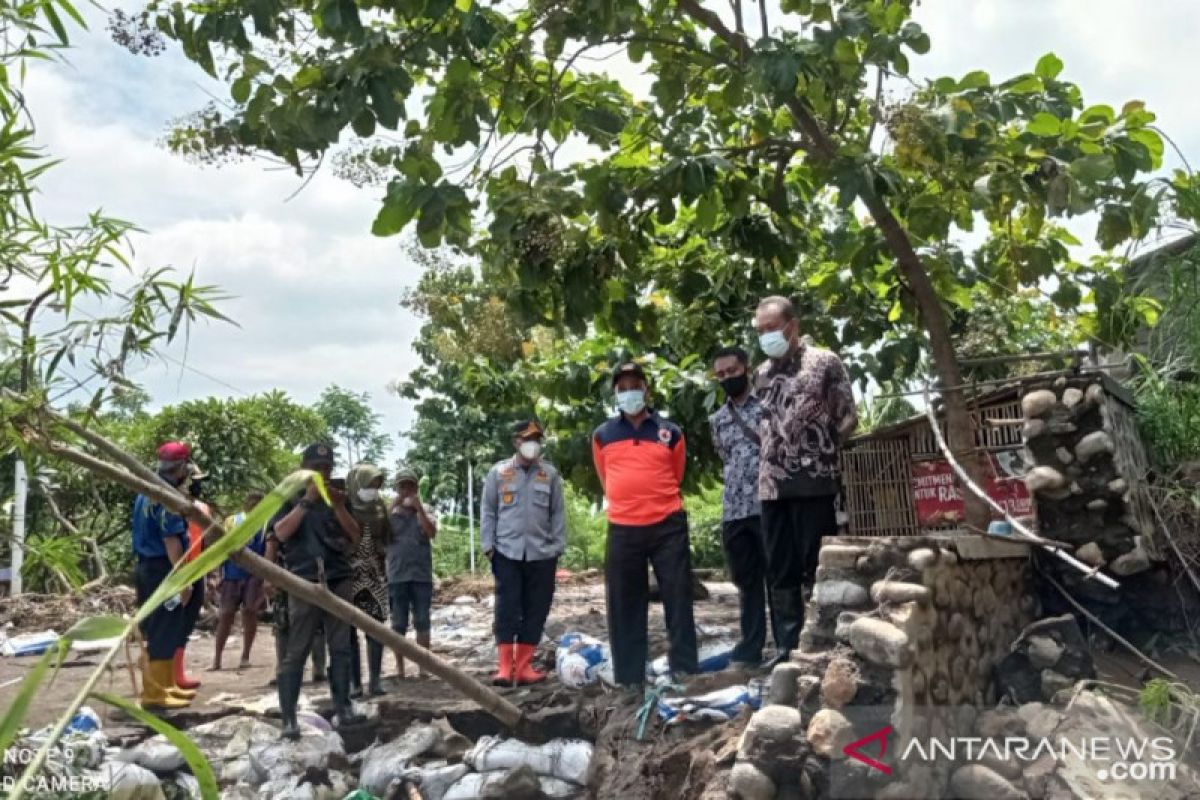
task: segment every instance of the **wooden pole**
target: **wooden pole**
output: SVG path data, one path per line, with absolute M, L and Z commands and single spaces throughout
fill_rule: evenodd
M 469 675 L 333 594 L 321 585 L 306 581 L 250 551 L 244 549 L 230 555 L 233 562 L 248 572 L 352 625 L 380 643 L 400 653 L 478 704 L 511 731 L 522 733 L 523 713 L 519 708 Z M 70 446 L 52 440 L 42 431 L 26 427 L 21 431 L 26 440 L 39 445 L 51 453 L 160 502 L 173 511 L 201 524 L 205 528 L 204 541 L 207 548 L 226 533 L 208 514 L 175 489 L 159 481 L 152 483 L 122 467 L 117 466 Z M 111 454 L 118 446 L 104 439 L 102 449 Z M 90 432 L 88 439 L 99 447 L 100 435 Z

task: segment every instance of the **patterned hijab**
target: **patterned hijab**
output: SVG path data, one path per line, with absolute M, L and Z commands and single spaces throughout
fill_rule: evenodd
M 382 506 L 380 501 L 365 502 L 359 496 L 359 489 L 369 488 L 374 481 L 383 479 L 383 470 L 372 464 L 362 463 L 353 467 L 347 475 L 347 493 L 353 510 L 364 514 Z

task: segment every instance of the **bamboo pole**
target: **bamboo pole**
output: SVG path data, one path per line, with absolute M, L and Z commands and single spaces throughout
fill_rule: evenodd
M 1019 539 L 1040 546 L 1084 575 L 1086 579 L 1094 579 L 1111 589 L 1118 590 L 1120 585 L 1117 581 L 1082 562 L 1061 548 L 1041 543 L 1039 537 L 1031 531 L 977 485 L 972 480 L 954 456 L 940 430 L 930 394 L 930 387 L 927 382 L 924 386 L 924 397 L 927 417 L 933 430 L 939 448 L 965 488 L 1001 515 L 1018 535 Z
M 408 639 L 330 592 L 324 587 L 304 580 L 248 550 L 243 550 L 230 555 L 233 561 L 248 572 L 352 625 L 380 643 L 397 651 L 478 704 L 510 730 L 520 733 L 524 717 L 519 708 L 466 673 Z M 124 468 L 116 466 L 85 452 L 53 440 L 39 430 L 25 428 L 22 433 L 28 441 L 35 442 L 53 454 L 149 497 L 173 511 L 205 526 L 204 543 L 209 546 L 226 533 L 223 529 L 205 512 L 176 490 L 160 481 L 152 483 Z M 109 453 L 118 446 L 106 440 L 107 446 L 102 446 L 95 440 L 103 438 L 93 433 L 87 438 Z

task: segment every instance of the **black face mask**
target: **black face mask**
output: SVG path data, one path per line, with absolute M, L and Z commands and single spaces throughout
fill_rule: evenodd
M 740 397 L 747 390 L 749 379 L 746 374 L 726 378 L 720 381 L 721 386 L 729 399 Z

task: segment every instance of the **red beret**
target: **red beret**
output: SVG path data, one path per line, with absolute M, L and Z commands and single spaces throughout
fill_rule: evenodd
M 190 447 L 186 444 L 181 442 L 167 442 L 160 446 L 157 452 L 158 459 L 165 462 L 186 461 L 190 459 L 191 453 Z

